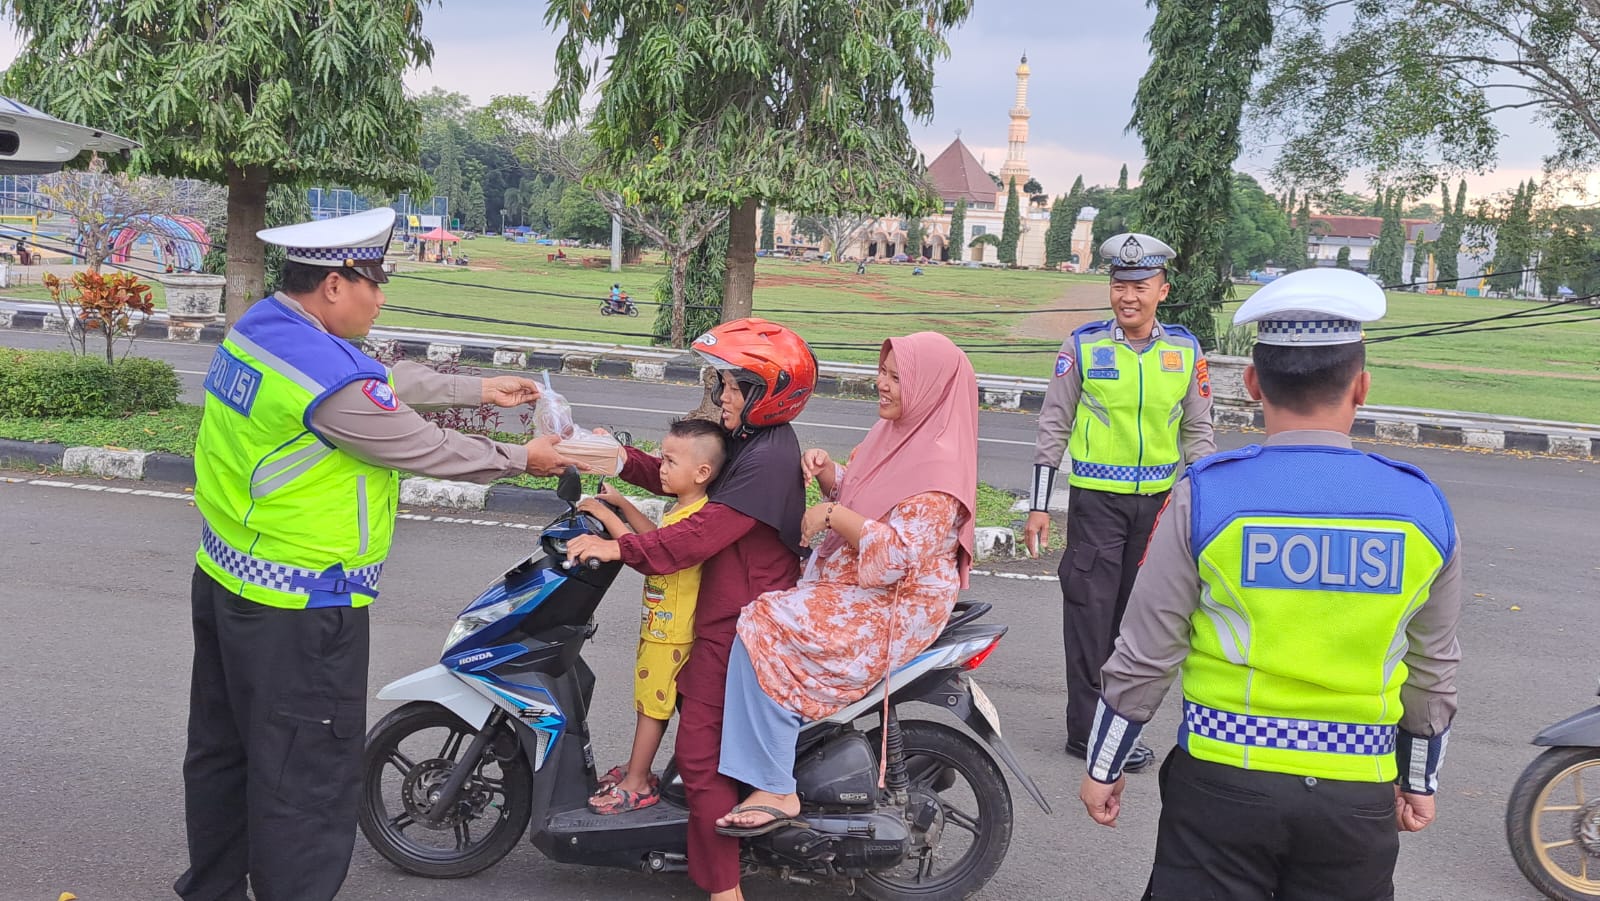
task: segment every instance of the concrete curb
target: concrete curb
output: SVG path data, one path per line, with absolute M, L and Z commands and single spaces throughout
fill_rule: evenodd
M 407 358 L 435 360 L 456 359 L 473 365 L 665 383 L 700 383 L 704 369 L 696 356 L 675 349 L 525 338 L 478 333 L 380 327 L 367 339 L 368 349 L 403 353 Z M 1361 409 L 1352 432 L 1357 437 L 1397 443 L 1424 443 L 1499 451 L 1517 451 L 1584 459 L 1600 459 L 1600 425 L 1546 421 L 1466 412 L 1374 406 Z M 1218 427 L 1238 429 L 1263 427 L 1259 408 L 1245 396 L 1241 377 L 1246 358 L 1209 356 Z M 1050 379 L 979 375 L 980 401 L 992 409 L 1038 413 Z M 862 397 L 874 394 L 875 368 L 865 365 L 822 361 L 819 368 L 818 395 Z M 140 338 L 189 343 L 215 343 L 223 338 L 223 328 L 213 325 L 202 327 L 173 323 L 159 313 L 140 325 Z M 40 331 L 62 327 L 52 305 L 0 300 L 0 328 Z
M 158 481 L 190 486 L 195 482 L 193 459 L 176 454 L 36 443 L 0 438 L 0 468 L 7 465 L 44 466 L 68 472 L 131 480 Z M 403 479 L 399 490 L 402 505 L 476 512 L 539 515 L 563 506 L 552 490 L 503 485 L 486 485 L 418 477 Z M 977 560 L 1009 559 L 1016 556 L 1017 543 L 1011 528 L 979 528 Z M 655 497 L 635 500 L 641 512 L 658 524 L 665 511 L 665 501 Z

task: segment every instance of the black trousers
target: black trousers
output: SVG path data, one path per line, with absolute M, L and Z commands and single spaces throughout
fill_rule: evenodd
M 1067 547 L 1058 570 L 1064 599 L 1063 628 L 1068 696 L 1066 715 L 1068 743 L 1086 745 L 1101 689 L 1100 669 L 1111 654 L 1137 572 L 1167 493 L 1148 495 L 1124 495 L 1072 487 L 1069 492 Z
M 1392 784 L 1336 781 L 1254 771 L 1198 760 L 1177 747 L 1164 762 L 1160 776 L 1162 806 L 1154 865 L 1145 900 L 1158 901 L 1393 901 L 1393 877 L 1399 844 Z
M 186 824 L 191 867 L 173 885 L 184 901 L 244 901 L 247 881 L 256 901 L 326 901 L 335 897 L 347 873 L 355 837 L 366 704 L 370 622 L 365 608 L 276 609 L 248 601 L 222 587 L 197 566 L 192 583 L 194 650 L 187 752 L 184 762 Z

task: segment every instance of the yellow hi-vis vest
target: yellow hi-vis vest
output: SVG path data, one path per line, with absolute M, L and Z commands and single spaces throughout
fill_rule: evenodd
M 1141 353 L 1116 340 L 1117 327 L 1113 319 L 1084 325 L 1072 333 L 1084 384 L 1068 445 L 1071 466 L 1069 485 L 1117 494 L 1155 494 L 1169 490 L 1176 480 L 1182 461 L 1180 442 L 1182 403 L 1193 380 L 1202 349 L 1192 334 L 1180 327 L 1158 324 L 1151 344 Z
M 317 405 L 343 386 L 363 380 L 376 406 L 393 409 L 397 404 L 387 370 L 345 341 L 321 331 L 274 299 L 269 297 L 252 306 L 217 347 L 205 379 L 204 417 L 197 437 L 195 502 L 206 522 L 196 563 L 220 584 L 243 597 L 268 606 L 290 608 L 368 605 L 377 595 L 377 582 L 391 545 L 398 499 L 398 474 L 337 449 L 316 433 L 310 422 Z
M 1192 617 L 1191 650 L 1182 667 L 1185 715 L 1179 741 L 1196 758 L 1244 768 L 1347 781 L 1390 782 L 1396 778 L 1395 749 L 1408 650 L 1407 623 L 1429 598 L 1429 590 L 1457 543 L 1453 519 L 1444 497 L 1418 468 L 1349 449 L 1317 446 L 1254 446 L 1206 458 L 1189 467 L 1192 490 L 1191 541 L 1203 587 L 1199 608 Z

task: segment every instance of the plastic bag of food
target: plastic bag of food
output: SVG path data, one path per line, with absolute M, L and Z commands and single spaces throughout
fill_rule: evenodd
M 620 472 L 625 456 L 620 443 L 610 435 L 579 429 L 570 437 L 556 443 L 556 449 L 562 456 L 579 464 L 583 471 L 615 476 Z
M 535 437 L 555 435 L 563 439 L 571 438 L 577 431 L 572 415 L 570 405 L 562 395 L 554 391 L 550 386 L 549 371 L 545 370 L 543 376 L 544 386 L 533 412 L 533 424 Z

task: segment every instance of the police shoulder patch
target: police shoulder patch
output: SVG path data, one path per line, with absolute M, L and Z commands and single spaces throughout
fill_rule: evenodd
M 398 409 L 398 401 L 391 386 L 386 381 L 375 379 L 369 379 L 363 384 L 362 392 L 375 406 L 387 411 L 393 411 Z
M 1072 355 L 1065 351 L 1061 351 L 1058 355 L 1055 365 L 1054 373 L 1056 378 L 1062 377 L 1072 370 L 1075 361 Z

